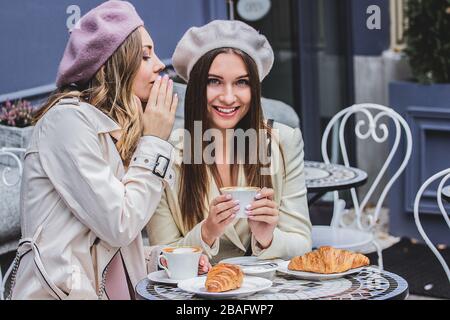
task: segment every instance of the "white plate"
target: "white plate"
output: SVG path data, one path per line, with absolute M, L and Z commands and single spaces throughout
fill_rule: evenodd
M 221 263 L 228 263 L 232 264 L 239 265 L 244 273 L 248 275 L 266 278 L 270 280 L 275 276 L 275 273 L 278 268 L 278 262 L 284 262 L 280 259 L 270 260 L 260 260 L 256 257 L 252 256 L 244 256 L 240 257 L 229 258 L 221 261 Z
M 313 280 L 317 280 L 321 281 L 324 280 L 329 280 L 343 277 L 350 274 L 356 273 L 361 271 L 364 267 L 359 268 L 351 269 L 345 272 L 340 273 L 328 274 L 322 274 L 309 272 L 297 271 L 290 270 L 288 269 L 288 265 L 290 261 L 286 261 L 284 262 L 279 264 L 279 268 L 276 270 L 282 273 L 290 275 L 300 279 Z
M 250 276 L 244 276 L 243 282 L 240 288 L 224 292 L 216 293 L 206 291 L 205 284 L 206 276 L 189 279 L 180 281 L 178 284 L 178 288 L 187 292 L 195 294 L 201 297 L 207 298 L 218 299 L 223 299 L 235 297 L 239 297 L 248 296 L 257 292 L 270 288 L 272 285 L 272 281 L 262 278 Z
M 166 271 L 164 270 L 159 271 L 153 272 L 147 275 L 148 279 L 152 281 L 157 283 L 172 284 L 177 284 L 177 283 L 182 280 L 177 280 L 171 279 L 169 278 Z
M 255 269 L 269 271 L 273 269 L 274 271 L 278 267 L 278 263 L 285 261 L 281 259 L 265 260 L 261 260 L 254 256 L 243 256 L 241 257 L 237 257 L 225 259 L 219 262 L 222 263 L 226 263 L 238 265 L 242 268 L 244 272 L 247 268 L 248 270 Z

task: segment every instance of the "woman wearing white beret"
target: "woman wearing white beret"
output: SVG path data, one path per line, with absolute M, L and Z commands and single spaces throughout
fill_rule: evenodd
M 176 182 L 173 187 L 166 189 L 161 202 L 147 227 L 151 245 L 199 245 L 216 263 L 224 258 L 253 254 L 261 259 L 281 258 L 288 259 L 296 255 L 301 255 L 311 250 L 311 230 L 303 168 L 303 142 L 300 130 L 276 123 L 272 127 L 271 123 L 263 119 L 261 104 L 261 82 L 268 74 L 273 64 L 274 56 L 272 49 L 266 38 L 251 27 L 241 21 L 214 21 L 202 27 L 189 29 L 180 41 L 173 56 L 173 64 L 179 76 L 188 81 L 185 106 L 185 134 L 174 133 L 172 138 L 178 152 L 178 158 L 175 162 Z M 220 193 L 220 188 L 229 186 L 251 186 L 261 188 L 250 207 L 245 208 L 249 219 L 235 219 L 240 206 L 238 202 Z M 264 133 L 255 144 L 246 143 L 244 150 L 238 150 L 226 134 L 231 129 Z M 214 163 L 206 162 L 204 156 L 209 147 L 202 139 L 207 131 L 212 129 L 214 133 L 220 132 L 224 138 L 214 141 Z M 275 151 L 269 153 L 270 165 L 259 157 L 251 163 L 248 156 L 265 154 L 270 150 Z M 194 133 L 201 124 L 201 137 Z M 200 153 L 200 164 L 195 162 Z

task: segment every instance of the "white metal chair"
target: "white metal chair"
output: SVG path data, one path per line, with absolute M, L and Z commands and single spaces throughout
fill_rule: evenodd
M 389 129 L 387 124 L 378 122 L 384 117 L 393 123 L 395 130 L 395 136 L 392 147 L 384 164 L 361 202 L 359 200 L 355 188 L 350 189 L 354 210 L 354 219 L 348 219 L 349 211 L 344 200 L 340 199 L 337 191 L 334 192 L 334 207 L 332 220 L 330 226 L 313 226 L 312 232 L 313 246 L 317 247 L 328 245 L 343 249 L 357 249 L 372 244 L 376 247 L 378 255 L 378 264 L 381 270 L 383 268 L 382 249 L 375 239 L 375 229 L 382 207 L 383 201 L 394 183 L 404 170 L 410 158 L 412 149 L 412 140 L 410 128 L 405 120 L 396 112 L 392 109 L 381 105 L 373 104 L 356 104 L 341 111 L 334 116 L 326 127 L 322 140 L 322 155 L 325 163 L 330 163 L 327 148 L 328 137 L 333 128 L 338 135 L 339 149 L 345 166 L 350 167 L 347 151 L 345 136 L 345 128 L 351 116 L 361 115 L 365 120 L 360 117 L 355 126 L 356 137 L 361 140 L 366 140 L 370 138 L 377 143 L 385 143 L 389 136 Z M 385 185 L 372 213 L 365 212 L 368 202 L 390 165 L 398 149 L 402 136 L 403 132 L 406 150 L 400 166 Z M 349 222 L 345 222 L 346 215 Z
M 450 284 L 450 270 L 448 265 L 442 256 L 428 237 L 424 230 L 420 221 L 419 214 L 419 205 L 422 195 L 428 186 L 438 179 L 442 178 L 437 190 L 437 200 L 440 211 L 450 229 L 450 220 L 442 202 L 442 190 L 445 184 L 450 177 L 450 169 L 446 169 L 437 173 L 431 177 L 422 185 L 417 194 L 415 198 L 414 207 L 414 216 L 415 222 L 419 232 L 429 248 L 430 248 L 439 261 L 443 268 L 447 276 Z
M 9 167 L 5 167 L 2 173 L 2 183 L 7 187 L 12 187 L 16 185 L 20 182 L 23 169 L 21 161 L 17 154 L 24 153 L 26 149 L 20 148 L 0 148 L 0 156 L 8 156 L 12 158 L 17 164 L 17 175 L 13 181 L 9 180 L 8 176 L 11 175 L 12 169 Z M 4 300 L 4 292 L 6 287 L 6 283 L 9 276 L 12 270 L 13 264 L 11 264 L 3 278 L 2 272 L 0 267 L 0 284 L 1 282 L 0 291 L 0 300 Z M 16 218 L 19 219 L 19 217 Z

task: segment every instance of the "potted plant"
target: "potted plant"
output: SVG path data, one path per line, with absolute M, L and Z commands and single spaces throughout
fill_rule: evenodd
M 405 52 L 409 59 L 413 74 L 415 78 L 418 82 L 423 84 L 444 83 L 450 83 L 450 0 L 409 0 L 406 9 L 406 13 L 409 23 L 405 34 L 406 46 Z
M 396 188 L 400 196 L 390 197 L 390 208 L 392 212 L 390 224 L 392 233 L 399 236 L 420 237 L 417 231 L 412 214 L 415 194 L 426 178 L 435 173 L 450 166 L 450 154 L 448 146 L 450 139 L 450 0 L 407 0 L 405 14 L 407 21 L 406 31 L 404 35 L 406 47 L 404 53 L 412 71 L 413 78 L 408 81 L 394 81 L 389 84 L 389 105 L 405 117 L 411 129 L 413 142 L 413 150 L 410 162 L 399 184 Z M 427 195 L 421 203 L 419 209 L 429 229 L 433 231 L 434 242 L 450 244 L 448 236 L 448 227 L 437 218 L 439 211 L 436 201 L 436 186 L 427 191 Z
M 450 0 L 409 0 L 406 2 L 405 13 L 407 24 L 404 35 L 406 47 L 404 53 L 410 66 L 414 78 L 409 81 L 399 83 L 395 82 L 391 86 L 391 98 L 397 99 L 396 90 L 406 90 L 427 96 L 441 92 L 448 91 L 450 82 Z M 441 101 L 448 106 L 448 98 Z M 433 103 L 426 99 L 431 104 L 435 104 L 440 105 L 440 102 Z M 407 88 L 400 88 L 405 85 Z
M 12 102 L 9 100 L 0 105 L 0 148 L 6 147 L 11 148 L 26 148 L 33 130 L 32 123 L 33 115 L 35 108 L 28 100 L 19 100 Z M 16 166 L 16 162 L 5 156 L 0 158 L 0 164 L 10 166 Z

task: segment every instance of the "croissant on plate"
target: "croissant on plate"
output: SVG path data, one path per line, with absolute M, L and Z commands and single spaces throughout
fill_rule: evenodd
M 242 284 L 244 275 L 240 267 L 236 265 L 221 263 L 215 266 L 208 272 L 206 281 L 205 285 L 207 292 L 223 292 L 235 289 L 240 288 Z
M 288 266 L 288 270 L 311 272 L 315 273 L 328 274 L 345 272 L 351 269 L 369 265 L 370 261 L 365 255 L 346 250 L 338 249 L 328 246 L 323 246 L 318 249 L 301 256 L 294 257 L 290 262 Z

